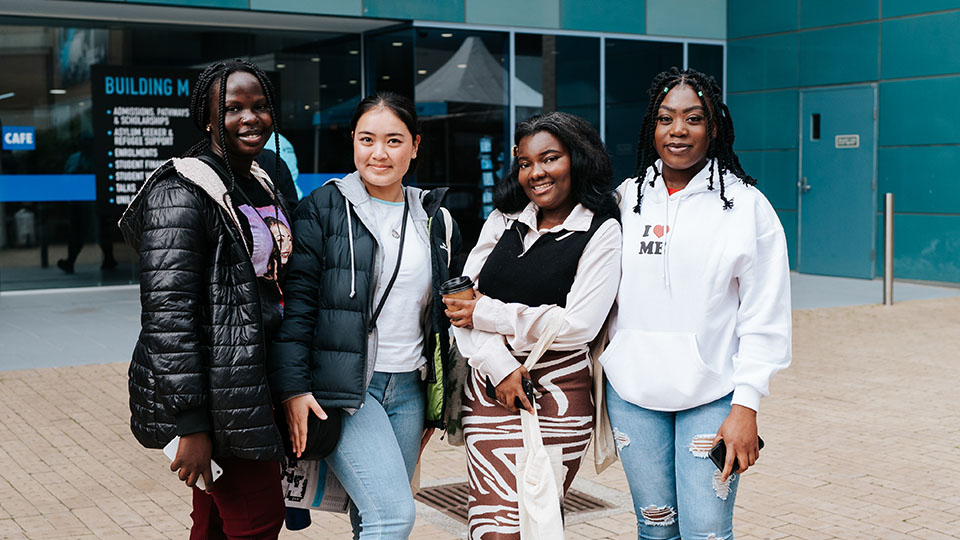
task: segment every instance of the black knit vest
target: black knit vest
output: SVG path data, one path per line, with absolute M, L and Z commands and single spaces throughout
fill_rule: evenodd
M 577 271 L 579 260 L 588 242 L 606 219 L 594 215 L 588 231 L 564 231 L 543 234 L 527 252 L 523 253 L 522 239 L 529 228 L 517 221 L 505 232 L 489 255 L 478 276 L 478 288 L 481 293 L 506 303 L 520 303 L 528 306 L 551 305 L 565 306 L 566 298 L 571 288 Z

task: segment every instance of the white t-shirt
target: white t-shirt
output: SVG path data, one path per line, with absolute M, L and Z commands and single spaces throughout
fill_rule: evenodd
M 378 331 L 378 345 L 375 372 L 400 373 L 414 371 L 427 361 L 423 356 L 424 337 L 421 324 L 424 311 L 430 299 L 431 279 L 430 254 L 429 247 L 416 231 L 412 216 L 408 216 L 406 234 L 400 268 L 395 282 L 388 295 L 376 324 Z M 379 226 L 379 239 L 384 251 L 384 260 L 379 279 L 385 288 L 396 268 L 404 206 L 402 202 L 392 202 L 371 198 Z

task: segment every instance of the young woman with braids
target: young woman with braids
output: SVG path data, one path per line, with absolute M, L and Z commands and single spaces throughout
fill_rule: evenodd
M 283 298 L 275 276 L 284 274 L 282 252 L 267 221 L 289 228 L 287 212 L 268 175 L 253 162 L 276 127 L 276 102 L 272 85 L 261 68 L 241 60 L 211 64 L 199 76 L 191 98 L 190 118 L 205 137 L 182 157 L 170 160 L 153 173 L 124 213 L 120 225 L 127 240 L 139 251 L 142 312 L 142 328 L 129 369 L 131 424 L 135 436 L 147 448 L 162 448 L 177 435 L 181 439 L 171 468 L 193 489 L 192 538 L 276 538 L 284 520 L 279 461 L 283 458 L 282 438 L 275 424 L 265 365 L 267 347 L 282 318 Z M 211 474 L 211 457 L 225 472 L 214 484 Z M 195 487 L 202 478 L 206 491 Z
M 637 177 L 627 180 L 618 188 L 623 229 L 622 272 L 615 315 L 610 326 L 611 341 L 600 359 L 607 376 L 606 399 L 618 449 L 629 483 L 638 520 L 639 539 L 733 539 L 732 518 L 739 476 L 758 460 L 757 412 L 761 396 L 767 395 L 770 376 L 789 365 L 791 357 L 791 322 L 788 259 L 783 229 L 771 205 L 754 186 L 757 181 L 744 172 L 733 149 L 734 131 L 731 116 L 714 79 L 697 71 L 672 69 L 657 76 L 651 86 L 638 147 Z M 721 472 L 708 458 L 708 451 L 722 439 L 726 446 L 726 461 Z
M 604 143 L 588 121 L 560 111 L 528 118 L 517 126 L 511 174 L 497 184 L 494 196 L 495 209 L 486 220 L 477 243 L 466 261 L 464 273 L 478 284 L 474 300 L 445 299 L 459 348 L 473 368 L 464 387 L 463 422 L 470 483 L 469 506 L 469 537 L 473 540 L 519 540 L 516 457 L 523 448 L 520 414 L 515 399 L 532 414 L 533 408 L 523 389 L 521 379 L 530 379 L 539 397 L 535 400 L 545 445 L 561 446 L 566 474 L 561 485 L 564 495 L 575 478 L 592 433 L 595 409 L 592 398 L 592 361 L 586 348 L 601 329 L 614 300 L 620 273 L 620 227 L 616 219 L 618 211 L 612 188 L 612 167 Z M 528 373 L 523 364 L 559 306 L 565 308 L 562 325 L 551 347 Z M 487 383 L 495 387 L 496 399 L 486 394 Z

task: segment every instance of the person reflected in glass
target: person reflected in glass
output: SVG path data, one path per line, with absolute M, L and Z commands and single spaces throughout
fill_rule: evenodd
M 673 69 L 657 75 L 648 91 L 649 106 L 642 120 L 636 175 L 619 185 L 623 231 L 622 272 L 615 316 L 610 329 L 611 341 L 600 358 L 606 377 L 607 408 L 631 492 L 638 523 L 638 539 L 733 538 L 733 511 L 741 474 L 755 464 L 759 455 L 757 413 L 761 397 L 769 394 L 769 379 L 791 361 L 791 318 L 788 258 L 784 231 L 773 208 L 743 169 L 735 152 L 733 121 L 715 79 L 698 71 Z M 722 471 L 708 457 L 711 447 L 722 441 L 727 449 Z
M 592 364 L 587 345 L 598 335 L 614 300 L 620 275 L 620 232 L 609 156 L 596 130 L 585 120 L 565 112 L 533 116 L 517 126 L 511 174 L 495 186 L 494 210 L 485 221 L 478 242 L 467 258 L 463 272 L 476 282 L 475 300 L 444 299 L 459 349 L 473 368 L 464 387 L 463 426 L 468 461 L 469 493 L 469 539 L 502 540 L 519 538 L 516 467 L 516 455 L 524 448 L 516 399 L 530 413 L 534 410 L 523 389 L 522 379 L 532 379 L 544 444 L 561 446 L 566 474 L 562 481 L 565 494 L 577 472 L 593 430 Z M 565 308 L 563 323 L 552 345 L 529 373 L 522 365 L 558 307 Z M 495 400 L 485 393 L 488 382 L 495 390 Z
M 319 187 L 299 203 L 293 222 L 294 244 L 284 288 L 286 295 L 286 317 L 272 347 L 270 383 L 285 412 L 294 454 L 301 456 L 316 433 L 309 426 L 314 419 L 342 411 L 339 441 L 325 460 L 350 495 L 353 538 L 408 538 L 417 516 L 410 485 L 420 453 L 435 427 L 441 427 L 444 373 L 449 325 L 442 315 L 439 286 L 450 277 L 449 264 L 459 249 L 460 239 L 455 221 L 448 232 L 441 206 L 447 187 L 427 191 L 402 184 L 404 176 L 414 171 L 421 140 L 416 109 L 410 98 L 384 91 L 363 99 L 357 108 L 350 125 L 356 171 Z

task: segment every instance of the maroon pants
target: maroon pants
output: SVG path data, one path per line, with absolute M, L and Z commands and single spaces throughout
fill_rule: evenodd
M 212 493 L 208 494 L 195 487 L 193 491 L 193 503 L 191 540 L 220 539 L 276 539 L 283 525 L 285 513 L 281 484 L 280 464 L 276 462 L 245 460 L 237 458 L 224 458 L 216 460 L 224 470 L 223 474 L 213 485 Z

